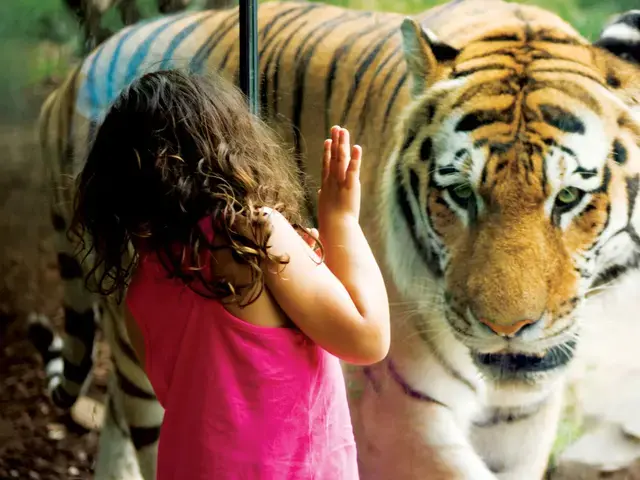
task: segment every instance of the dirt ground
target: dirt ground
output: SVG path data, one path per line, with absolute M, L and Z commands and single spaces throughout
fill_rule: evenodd
M 61 326 L 60 303 L 60 286 L 52 240 L 53 231 L 50 225 L 41 164 L 36 147 L 34 122 L 24 125 L 0 125 L 0 479 L 91 479 L 97 442 L 97 433 L 93 431 L 82 431 L 51 405 L 46 395 L 43 366 L 38 356 L 25 337 L 25 318 L 30 311 L 38 311 L 54 318 L 57 325 Z M 103 388 L 93 388 L 93 393 L 99 395 Z M 98 376 L 98 387 L 102 379 Z

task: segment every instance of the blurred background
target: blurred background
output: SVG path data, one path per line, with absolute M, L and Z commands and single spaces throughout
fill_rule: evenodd
M 0 479 L 30 479 L 91 478 L 101 413 L 95 404 L 76 413 L 84 429 L 68 422 L 51 405 L 44 393 L 44 376 L 40 361 L 24 338 L 24 321 L 26 313 L 37 310 L 51 316 L 60 324 L 60 291 L 40 161 L 37 154 L 34 124 L 41 104 L 45 97 L 62 79 L 86 48 L 77 19 L 62 0 L 0 0 L 0 167 Z M 581 404 L 581 411 L 570 401 L 558 438 L 558 452 L 586 431 L 584 410 L 615 412 L 636 407 L 615 407 L 608 399 L 606 392 L 623 384 L 630 390 L 640 391 L 637 373 L 633 378 L 620 375 L 617 365 L 628 362 L 623 359 L 611 364 L 604 362 L 605 353 L 591 362 L 599 368 L 617 372 L 589 384 L 581 394 L 591 400 Z M 557 13 L 590 40 L 597 36 L 603 24 L 611 15 L 639 6 L 638 0 L 530 0 L 518 2 L 541 6 Z M 615 460 L 596 469 L 609 471 L 608 478 L 638 478 L 627 470 L 619 472 L 640 457 L 640 442 L 620 443 L 617 435 L 606 431 L 596 443 L 573 456 L 594 458 L 608 449 Z M 415 13 L 445 2 L 437 0 L 326 0 L 330 4 L 359 9 Z M 102 343 L 90 397 L 100 400 L 105 390 L 108 350 Z M 114 8 L 105 10 L 101 27 L 114 32 L 123 26 L 119 12 Z M 629 333 L 628 327 L 616 323 L 620 337 L 626 337 L 631 343 L 626 347 L 614 342 L 611 347 L 635 357 L 633 339 L 638 337 Z M 157 0 L 137 0 L 137 5 L 143 18 L 158 15 Z M 213 0 L 192 0 L 189 9 L 200 9 Z M 586 473 L 552 478 L 602 478 Z

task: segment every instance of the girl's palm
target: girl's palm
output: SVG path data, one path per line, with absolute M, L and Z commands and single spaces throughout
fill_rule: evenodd
M 362 153 L 361 147 L 357 145 L 351 147 L 348 130 L 335 125 L 331 130 L 331 139 L 325 140 L 324 147 L 321 190 L 319 192 L 319 220 L 321 232 L 328 219 L 335 216 L 350 217 L 358 221 L 360 208 L 360 169 Z

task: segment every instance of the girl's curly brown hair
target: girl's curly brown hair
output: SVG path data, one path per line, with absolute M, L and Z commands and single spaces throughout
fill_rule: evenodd
M 131 240 L 143 241 L 145 249 L 157 252 L 169 274 L 180 279 L 201 295 L 247 304 L 259 297 L 263 287 L 263 263 L 266 259 L 283 265 L 288 259 L 271 255 L 267 245 L 271 232 L 262 215 L 256 214 L 258 207 L 267 206 L 282 213 L 293 225 L 299 225 L 303 192 L 295 163 L 289 153 L 280 146 L 271 130 L 249 112 L 243 94 L 221 77 L 195 75 L 176 70 L 148 73 L 132 83 L 117 99 L 107 113 L 89 152 L 85 166 L 78 179 L 71 232 L 81 240 L 85 252 L 93 254 L 93 265 L 86 278 L 87 287 L 104 295 L 116 293 L 121 300 L 139 254 L 128 255 Z M 249 266 L 251 281 L 239 286 L 217 274 L 213 268 L 204 276 L 204 265 L 213 266 L 213 250 L 229 248 L 236 262 Z M 214 246 L 201 231 L 198 222 L 208 216 L 215 235 L 224 246 Z

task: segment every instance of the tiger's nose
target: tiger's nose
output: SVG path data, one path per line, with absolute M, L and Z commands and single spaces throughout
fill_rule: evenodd
M 511 324 L 501 324 L 495 323 L 485 318 L 479 318 L 479 321 L 490 329 L 495 333 L 500 336 L 505 337 L 512 337 L 516 336 L 523 331 L 526 327 L 537 323 L 537 320 L 524 319 Z

